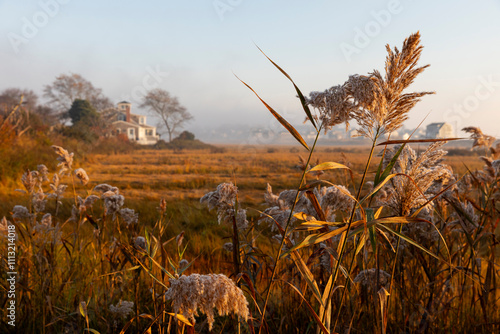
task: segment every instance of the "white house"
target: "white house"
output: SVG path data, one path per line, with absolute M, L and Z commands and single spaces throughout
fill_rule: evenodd
M 427 126 L 426 131 L 426 137 L 429 138 L 433 139 L 444 138 L 451 138 L 454 136 L 453 131 L 453 127 L 451 124 L 442 122 L 444 123 L 432 123 Z
M 152 126 L 146 124 L 146 116 L 131 113 L 131 102 L 123 101 L 117 104 L 117 108 L 107 112 L 107 117 L 111 124 L 111 135 L 115 136 L 121 134 L 125 134 L 130 141 L 134 141 L 139 144 L 144 145 L 152 145 L 158 143 L 159 137 L 156 132 L 156 127 Z

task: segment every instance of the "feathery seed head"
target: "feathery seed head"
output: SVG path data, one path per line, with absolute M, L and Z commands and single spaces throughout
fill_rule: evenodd
M 120 317 L 125 318 L 129 315 L 129 314 L 134 312 L 133 308 L 134 306 L 134 302 L 130 301 L 121 301 L 115 305 L 110 305 L 109 308 L 110 311 Z
M 28 209 L 26 207 L 19 205 L 15 205 L 12 211 L 12 217 L 15 219 L 20 220 L 27 219 L 31 218 L 32 215 L 30 214 Z
M 479 147 L 483 146 L 487 148 L 491 148 L 496 139 L 495 137 L 490 136 L 483 133 L 479 127 L 466 127 L 461 130 L 463 131 L 470 134 L 470 138 L 474 140 L 472 147 L 473 148 L 477 146 L 478 147 Z
M 100 184 L 96 186 L 95 186 L 93 190 L 96 191 L 101 192 L 99 193 L 104 194 L 110 192 L 114 194 L 118 194 L 119 193 L 119 189 L 116 187 L 111 186 L 107 184 Z
M 22 174 L 21 180 L 27 192 L 27 193 L 32 194 L 34 191 L 36 184 L 37 186 L 38 180 L 39 172 L 26 170 L 26 172 Z
M 136 224 L 138 221 L 139 214 L 137 213 L 132 209 L 127 208 L 123 208 L 119 210 L 120 216 L 121 216 L 123 220 L 128 226 L 132 224 Z
M 134 239 L 134 244 L 135 248 L 139 250 L 143 250 L 146 251 L 147 249 L 147 245 L 145 237 L 139 236 Z
M 74 171 L 75 174 L 82 184 L 82 185 L 86 185 L 89 181 L 89 178 L 86 172 L 83 168 L 79 168 Z
M 62 147 L 53 145 L 52 147 L 58 156 L 57 160 L 61 162 L 56 166 L 60 168 L 59 174 L 63 174 L 67 171 L 70 171 L 72 167 L 73 159 L 73 153 L 68 153 L 68 151 L 63 148 Z
M 211 331 L 214 322 L 215 308 L 220 316 L 233 313 L 246 320 L 249 314 L 248 303 L 241 289 L 236 286 L 233 281 L 222 274 L 212 274 L 206 275 L 192 274 L 188 276 L 181 276 L 177 279 L 170 279 L 170 287 L 165 294 L 166 299 L 171 300 L 175 313 L 180 313 L 195 323 L 195 317 L 199 312 L 206 314 L 209 327 Z
M 365 270 L 361 271 L 354 279 L 354 283 L 359 284 L 363 287 L 367 289 L 368 293 L 373 293 L 379 290 L 379 287 L 377 287 L 377 269 L 375 268 Z M 390 282 L 391 275 L 383 270 L 378 270 L 378 278 L 380 286 L 387 288 Z
M 105 197 L 104 198 L 105 213 L 106 215 L 115 214 L 119 211 L 124 204 L 124 196 L 115 194 L 113 192 L 112 196 L 111 194 Z M 109 193 L 111 192 L 103 194 L 103 196 Z
M 48 174 L 49 173 L 48 169 L 45 165 L 41 164 L 37 166 L 37 171 L 38 169 L 40 183 L 49 181 Z

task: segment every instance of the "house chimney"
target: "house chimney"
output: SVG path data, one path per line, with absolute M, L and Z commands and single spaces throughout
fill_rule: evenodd
M 126 122 L 130 122 L 131 121 L 130 110 L 130 105 L 126 105 Z

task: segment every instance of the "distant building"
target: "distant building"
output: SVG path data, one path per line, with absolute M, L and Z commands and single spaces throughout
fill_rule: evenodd
M 152 145 L 158 143 L 159 137 L 156 132 L 156 127 L 152 126 L 146 124 L 146 116 L 131 113 L 131 103 L 125 101 L 117 103 L 117 107 L 106 111 L 105 116 L 111 124 L 111 130 L 110 135 L 115 136 L 121 134 L 126 135 L 128 139 L 142 145 Z
M 432 123 L 427 126 L 426 131 L 426 137 L 430 139 L 448 138 L 452 138 L 454 136 L 453 127 L 452 125 L 448 123 L 443 122 L 441 123 Z

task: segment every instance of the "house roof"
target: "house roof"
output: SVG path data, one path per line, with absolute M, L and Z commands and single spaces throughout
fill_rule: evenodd
M 118 104 L 125 104 L 123 103 L 128 104 L 132 104 L 129 102 L 124 100 L 124 101 L 119 102 Z
M 119 121 L 115 121 L 111 124 L 121 123 L 126 125 L 135 127 L 140 128 L 147 128 L 152 129 L 156 128 L 156 127 L 145 124 L 140 124 L 132 120 L 131 121 L 131 122 L 124 121 L 122 120 L 117 120 Z
M 115 124 L 119 123 L 130 126 L 138 128 L 138 127 L 142 127 L 143 126 L 139 124 L 134 122 L 130 122 L 119 120 L 114 122 L 111 124 Z
M 430 128 L 435 127 L 439 129 L 440 129 L 445 125 L 450 125 L 449 123 L 443 122 L 435 122 L 437 123 L 432 123 L 428 125 L 427 124 L 427 128 Z

